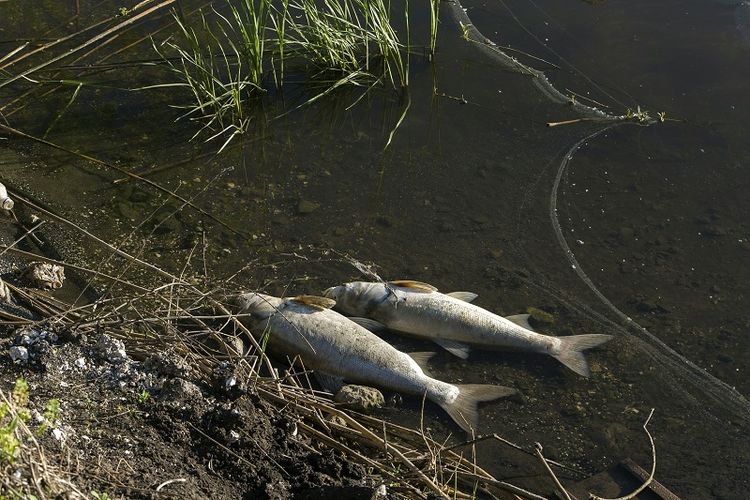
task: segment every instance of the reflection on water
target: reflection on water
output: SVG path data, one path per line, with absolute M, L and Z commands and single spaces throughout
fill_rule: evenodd
M 553 62 L 562 69 L 546 70 L 554 84 L 605 105 L 616 115 L 641 103 L 679 120 L 649 127 L 626 125 L 604 131 L 572 152 L 556 192 L 556 219 L 578 265 L 606 300 L 690 362 L 729 386 L 695 386 L 691 368 L 673 362 L 612 312 L 572 268 L 550 221 L 550 196 L 561 164 L 573 144 L 601 128 L 592 122 L 549 128 L 544 124 L 578 117 L 573 109 L 549 102 L 523 75 L 509 73 L 461 39 L 461 30 L 444 19 L 435 67 L 413 61 L 409 112 L 388 150 L 382 149 L 405 104 L 391 94 L 373 92 L 348 111 L 355 97 L 345 94 L 275 120 L 256 119 L 250 133 L 216 158 L 208 147 L 186 141 L 195 131 L 168 107 L 180 94 L 120 90 L 160 76 L 159 68 L 116 67 L 80 76 L 98 84 L 84 87 L 64 115 L 56 119 L 74 91 L 68 86 L 41 99 L 48 85 L 3 112 L 14 127 L 40 135 L 56 120 L 47 139 L 141 174 L 194 204 L 200 211 L 140 181 L 117 182 L 124 174 L 61 151 L 12 138 L 0 145 L 3 181 L 62 212 L 110 242 L 132 235 L 124 246 L 165 267 L 179 270 L 198 244 L 205 248 L 192 262 L 196 272 L 222 278 L 251 263 L 236 279 L 236 287 L 261 288 L 273 294 L 314 293 L 360 275 L 341 255 L 376 263 L 383 278 L 417 278 L 447 291 L 468 290 L 479 293 L 478 304 L 508 316 L 532 306 L 550 312 L 556 320 L 544 330 L 552 334 L 617 333 L 617 340 L 590 355 L 593 376 L 583 380 L 541 356 L 477 351 L 465 362 L 439 352 L 429 366 L 435 376 L 452 382 L 510 384 L 522 392 L 520 400 L 490 403 L 480 410 L 483 432 L 496 432 L 522 444 L 542 441 L 550 457 L 592 473 L 630 456 L 647 468 L 650 456 L 640 428 L 651 407 L 657 408 L 651 428 L 657 440 L 660 480 L 687 498 L 740 498 L 747 487 L 748 422 L 740 394 L 750 394 L 745 372 L 750 356 L 746 310 L 750 277 L 745 263 L 749 254 L 747 136 L 749 46 L 736 29 L 744 7 L 713 2 L 508 2 L 464 5 L 483 34 Z M 479 446 L 480 462 L 499 478 L 539 474 L 537 468 L 491 443 Z M 102 259 L 72 240 L 62 251 L 69 258 Z M 430 425 L 436 433 L 454 428 L 435 410 Z M 388 338 L 409 351 L 431 348 L 416 341 Z M 418 422 L 418 412 L 389 409 L 382 413 Z M 0 96 L 5 104 L 29 87 L 15 84 Z M 120 61 L 145 57 L 147 46 L 116 58 Z M 266 116 L 278 116 L 282 103 L 266 102 Z M 30 23 L 18 39 L 47 30 Z M 419 410 L 419 402 L 406 401 L 406 409 Z M 215 222 L 203 210 L 235 230 Z

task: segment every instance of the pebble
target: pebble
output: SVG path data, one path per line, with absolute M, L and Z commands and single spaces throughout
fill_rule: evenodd
M 305 215 L 313 212 L 320 208 L 320 204 L 307 200 L 301 199 L 298 204 L 297 209 L 298 214 Z
M 22 364 L 28 363 L 29 358 L 29 354 L 27 348 L 22 346 L 12 346 L 9 350 L 10 357 L 14 363 L 24 363 Z
M 121 340 L 113 338 L 103 333 L 99 338 L 96 345 L 96 348 L 99 353 L 101 358 L 113 363 L 121 363 L 127 359 L 127 355 L 124 344 Z
M 384 395 L 379 390 L 369 387 L 357 385 L 345 385 L 334 395 L 334 401 L 342 404 L 348 408 L 356 411 L 360 411 L 366 413 L 371 413 L 374 409 L 382 407 L 385 403 Z

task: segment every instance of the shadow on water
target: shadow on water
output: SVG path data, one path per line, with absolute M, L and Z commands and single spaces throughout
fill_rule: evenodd
M 556 63 L 559 70 L 521 58 L 546 72 L 557 87 L 606 105 L 613 115 L 642 104 L 680 120 L 646 127 L 629 124 L 611 128 L 588 122 L 550 128 L 545 123 L 579 117 L 571 107 L 552 103 L 523 76 L 509 71 L 462 39 L 461 29 L 444 16 L 434 68 L 416 57 L 412 65 L 409 112 L 387 151 L 382 149 L 406 105 L 395 93 L 373 92 L 348 111 L 356 97 L 346 92 L 275 120 L 256 119 L 249 133 L 217 157 L 209 146 L 187 142 L 195 130 L 168 107 L 179 93 L 126 91 L 160 76 L 159 68 L 113 68 L 95 76 L 59 118 L 74 89 L 69 87 L 43 98 L 27 98 L 21 111 L 5 114 L 14 127 L 40 136 L 55 122 L 46 139 L 144 175 L 202 208 L 204 214 L 140 181 L 119 182 L 122 172 L 10 136 L 0 147 L 3 183 L 40 199 L 110 242 L 132 235 L 126 245 L 162 266 L 180 270 L 198 244 L 205 251 L 191 262 L 196 272 L 222 278 L 247 265 L 234 284 L 279 294 L 313 293 L 360 275 L 340 255 L 375 263 L 383 278 L 417 278 L 447 291 L 468 289 L 479 294 L 478 304 L 508 316 L 535 306 L 551 313 L 556 321 L 545 329 L 553 334 L 614 333 L 618 339 L 590 355 L 593 377 L 583 380 L 549 359 L 531 355 L 476 352 L 465 362 L 441 352 L 430 362 L 433 375 L 451 382 L 512 384 L 523 394 L 519 400 L 490 403 L 480 410 L 482 433 L 496 432 L 524 445 L 542 442 L 549 457 L 582 470 L 576 480 L 630 456 L 647 468 L 651 457 L 640 427 L 651 408 L 657 408 L 652 424 L 659 456 L 658 479 L 687 498 L 738 498 L 748 489 L 747 367 L 750 360 L 747 311 L 750 244 L 747 161 L 747 79 L 750 48 L 743 39 L 742 6 L 713 2 L 667 3 L 637 2 L 502 2 L 466 2 L 467 14 L 484 35 Z M 489 442 L 478 445 L 478 461 L 498 478 L 521 477 L 533 484 L 539 481 L 538 467 Z M 68 259 L 99 262 L 103 257 L 62 234 L 61 252 Z M 407 401 L 405 409 L 385 409 L 381 413 L 418 424 L 419 402 Z M 429 410 L 431 430 L 437 434 L 456 429 L 437 411 Z M 410 351 L 430 349 L 424 344 L 392 338 Z M 281 104 L 269 101 L 264 114 L 278 117 Z M 1 96 L 5 102 L 24 90 L 16 87 Z M 40 32 L 32 22 L 18 38 Z M 218 224 L 207 212 L 234 229 Z

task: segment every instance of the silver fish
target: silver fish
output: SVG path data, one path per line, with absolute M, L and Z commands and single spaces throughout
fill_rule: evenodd
M 591 371 L 582 352 L 611 340 L 612 336 L 594 334 L 557 337 L 535 333 L 529 323 L 527 314 L 503 317 L 470 303 L 478 295 L 468 292 L 440 293 L 434 286 L 415 281 L 403 280 L 386 283 L 374 282 L 354 282 L 327 289 L 323 294 L 336 301 L 335 309 L 349 316 L 365 317 L 352 319 L 372 330 L 383 327 L 432 340 L 456 356 L 466 359 L 469 353 L 469 344 L 486 348 L 505 348 L 518 349 L 550 355 L 578 374 L 588 377 Z
M 239 296 L 237 302 L 241 320 L 259 339 L 268 334 L 267 345 L 274 352 L 291 357 L 300 356 L 306 367 L 352 383 L 359 383 L 413 395 L 423 395 L 443 408 L 459 426 L 468 432 L 477 428 L 477 402 L 489 401 L 516 393 L 514 389 L 500 386 L 475 384 L 465 385 L 453 385 L 427 376 L 412 357 L 396 349 L 369 331 L 331 309 L 335 302 L 329 298 L 310 296 L 300 296 L 292 298 L 279 298 L 258 293 L 249 293 Z

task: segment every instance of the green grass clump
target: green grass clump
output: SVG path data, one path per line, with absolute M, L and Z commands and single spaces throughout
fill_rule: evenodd
M 305 100 L 300 106 L 309 104 L 343 86 L 364 86 L 368 90 L 380 84 L 401 90 L 409 85 L 409 41 L 408 0 L 404 4 L 403 16 L 407 43 L 402 43 L 394 25 L 395 16 L 389 0 L 240 0 L 196 15 L 192 24 L 174 14 L 179 31 L 176 36 L 155 47 L 175 77 L 177 82 L 156 85 L 149 88 L 179 87 L 187 89 L 192 95 L 192 103 L 181 107 L 186 111 L 181 117 L 199 122 L 201 126 L 193 137 L 202 136 L 207 140 L 224 137 L 223 148 L 234 137 L 248 130 L 251 120 L 250 105 L 273 88 L 282 89 L 289 74 L 295 75 L 295 82 L 323 82 L 323 90 Z M 431 11 L 434 25 L 431 36 L 436 33 L 436 0 L 432 0 Z M 431 38 L 430 46 L 433 54 L 435 41 Z
M 20 377 L 15 382 L 10 399 L 4 396 L 0 402 L 0 465 L 6 465 L 14 463 L 24 443 L 24 436 L 30 437 L 29 430 L 25 424 L 31 420 L 31 414 L 28 407 L 29 401 L 29 387 L 24 378 Z M 43 414 L 44 419 L 36 429 L 36 434 L 41 435 L 58 420 L 60 411 L 60 404 L 58 399 L 50 399 Z
M 27 407 L 29 399 L 29 388 L 27 382 L 22 378 L 18 378 L 14 386 L 10 399 L 0 402 L 0 464 L 8 464 L 14 462 L 20 448 L 21 444 L 17 431 L 20 423 L 26 423 L 30 418 L 30 414 Z

